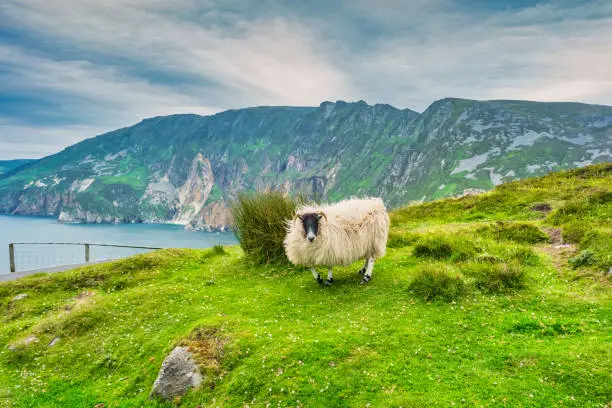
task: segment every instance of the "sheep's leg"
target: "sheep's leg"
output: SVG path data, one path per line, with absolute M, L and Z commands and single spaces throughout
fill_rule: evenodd
M 320 284 L 324 283 L 323 282 L 322 278 L 321 278 L 319 273 L 313 266 L 311 269 L 312 274 L 316 281 Z
M 363 275 L 365 273 L 368 266 L 369 261 L 369 257 L 368 259 L 367 257 L 364 265 L 358 272 L 359 275 Z
M 331 285 L 334 282 L 333 277 L 332 267 L 329 267 L 328 272 L 327 279 L 324 284 L 327 286 Z
M 371 257 L 369 257 L 366 262 L 366 270 L 363 278 L 360 283 L 361 284 L 365 284 L 369 282 L 371 280 L 372 276 L 373 269 L 374 263 L 374 259 Z

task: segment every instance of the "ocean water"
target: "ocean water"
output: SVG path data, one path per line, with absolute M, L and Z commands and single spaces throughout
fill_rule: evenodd
M 174 225 L 150 224 L 72 224 L 60 223 L 54 218 L 14 216 L 0 216 L 0 274 L 10 273 L 8 243 L 13 242 L 38 242 L 42 243 L 53 242 L 71 243 L 110 244 L 157 247 L 164 248 L 207 248 L 216 245 L 231 245 L 237 242 L 233 233 L 200 232 L 186 231 L 182 226 Z M 15 248 L 16 271 L 20 271 L 83 263 L 85 259 L 84 245 L 18 245 Z M 90 261 L 119 258 L 149 251 L 136 249 L 90 246 Z

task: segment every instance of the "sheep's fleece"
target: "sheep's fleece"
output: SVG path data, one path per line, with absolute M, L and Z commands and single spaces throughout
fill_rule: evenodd
M 304 206 L 298 209 L 297 215 L 312 213 L 321 213 L 325 216 L 319 222 L 319 231 L 315 241 L 311 243 L 307 242 L 302 222 L 297 218 L 288 222 L 287 233 L 284 243 L 286 255 L 293 264 L 311 266 L 322 265 L 330 267 L 337 265 L 347 266 L 360 259 L 371 257 L 375 259 L 382 257 L 385 253 L 390 221 L 383 202 L 381 198 L 368 198 L 366 199 L 349 199 L 334 204 L 315 206 Z

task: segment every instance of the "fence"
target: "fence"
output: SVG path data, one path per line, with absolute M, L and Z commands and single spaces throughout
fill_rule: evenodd
M 16 242 L 14 243 L 9 243 L 9 254 L 10 272 L 16 272 L 17 268 L 16 255 L 15 249 L 17 245 L 24 246 L 32 245 L 37 246 L 47 245 L 78 246 L 83 246 L 81 256 L 77 256 L 73 253 L 56 253 L 53 257 L 46 256 L 39 250 L 30 255 L 30 262 L 26 264 L 32 269 L 34 264 L 31 260 L 34 255 L 38 261 L 37 267 L 54 266 L 62 266 L 68 264 L 82 263 L 78 258 L 85 261 L 83 263 L 90 263 L 92 260 L 92 247 L 116 248 L 125 248 L 141 250 L 152 250 L 163 249 L 159 247 L 157 247 L 106 244 L 86 243 L 69 243 L 47 242 Z M 124 257 L 117 254 L 112 255 L 108 255 L 102 256 L 96 256 L 97 260 L 114 259 Z M 23 267 L 26 263 L 22 257 L 21 267 Z M 66 260 L 71 260 L 71 262 L 66 262 Z

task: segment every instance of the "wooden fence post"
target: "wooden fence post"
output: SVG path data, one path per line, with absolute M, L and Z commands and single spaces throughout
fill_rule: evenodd
M 14 247 L 14 244 L 10 242 L 9 246 L 9 250 L 10 266 L 10 272 L 14 272 L 16 271 L 15 264 Z
M 85 248 L 85 262 L 88 263 L 90 262 L 90 248 L 89 244 L 84 244 Z

